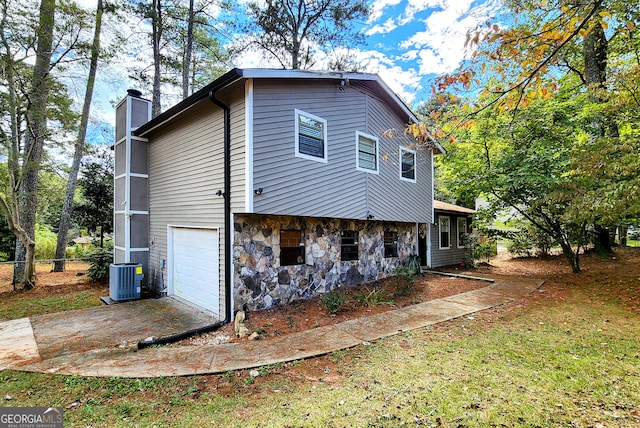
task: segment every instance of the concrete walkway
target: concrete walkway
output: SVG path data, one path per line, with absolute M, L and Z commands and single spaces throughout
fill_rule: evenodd
M 140 351 L 131 345 L 152 335 L 162 336 L 205 325 L 213 320 L 200 316 L 172 299 L 161 299 L 149 302 L 142 301 L 22 319 L 0 323 L 0 368 L 47 373 L 107 377 L 155 377 L 221 373 L 231 370 L 245 369 L 317 356 L 344 349 L 409 330 L 421 328 L 510 302 L 523 297 L 540 287 L 544 281 L 522 277 L 519 281 L 497 279 L 495 283 L 484 288 L 371 316 L 270 339 L 230 344 L 147 348 Z M 86 332 L 97 330 L 89 328 L 82 330 L 81 326 L 94 322 L 101 326 L 99 337 L 88 337 Z M 105 314 L 115 310 L 123 310 L 131 316 L 125 319 L 119 313 L 117 318 L 128 323 L 120 323 Z M 161 317 L 162 322 L 155 318 L 144 319 L 145 314 L 153 312 L 170 315 Z M 156 305 L 164 305 L 162 310 L 150 308 Z M 132 332 L 126 325 L 136 325 Z

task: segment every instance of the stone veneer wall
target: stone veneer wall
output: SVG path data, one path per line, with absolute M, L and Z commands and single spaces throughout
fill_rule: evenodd
M 407 223 L 396 223 L 282 216 L 246 215 L 236 215 L 234 219 L 233 261 L 234 267 L 234 309 L 261 310 L 303 299 L 308 299 L 344 285 L 348 286 L 372 282 L 386 277 L 397 267 L 405 263 L 408 257 L 415 252 L 415 225 Z M 302 230 L 305 242 L 305 264 L 290 266 L 280 266 L 280 230 Z M 359 260 L 341 262 L 341 230 L 359 230 Z M 383 231 L 396 231 L 398 236 L 398 257 L 384 258 Z

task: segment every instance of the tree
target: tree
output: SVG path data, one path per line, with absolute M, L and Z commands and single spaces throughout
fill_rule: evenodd
M 68 178 L 64 201 L 61 212 L 57 238 L 54 267 L 54 272 L 63 272 L 65 267 L 64 259 L 66 254 L 67 238 L 77 179 L 81 161 L 84 153 L 84 148 L 90 109 L 100 49 L 100 36 L 102 24 L 102 18 L 104 11 L 103 0 L 98 0 L 97 3 L 95 27 L 91 53 L 90 63 L 82 111 L 80 118 L 80 124 L 74 148 L 74 154 L 70 172 Z
M 4 90 L 0 94 L 3 101 L 0 105 L 0 129 L 2 154 L 7 160 L 6 164 L 8 181 L 0 194 L 0 208 L 6 219 L 9 228 L 17 239 L 14 269 L 14 284 L 19 283 L 27 290 L 35 285 L 34 254 L 35 228 L 40 170 L 47 158 L 45 143 L 53 143 L 51 135 L 61 130 L 71 130 L 76 119 L 70 108 L 71 103 L 65 87 L 61 85 L 55 73 L 78 44 L 86 22 L 84 14 L 72 3 L 58 3 L 49 0 L 41 1 L 39 9 L 29 1 L 23 2 L 0 0 L 1 13 L 0 38 L 0 59 L 2 63 L 0 77 Z
M 99 232 L 100 236 L 100 247 L 103 247 L 104 241 L 104 234 L 109 233 L 113 231 L 113 178 L 112 159 L 110 153 L 105 151 L 97 157 L 86 162 L 83 167 L 82 172 L 82 177 L 77 181 L 82 191 L 82 201 L 74 211 L 74 215 L 82 226 L 87 228 L 92 233 Z
M 457 130 L 455 143 L 448 144 L 449 155 L 440 160 L 440 165 L 453 193 L 462 194 L 470 192 L 476 195 L 485 195 L 491 203 L 491 211 L 495 213 L 508 209 L 513 211 L 551 238 L 561 247 L 574 272 L 580 272 L 579 254 L 587 239 L 588 221 L 583 218 L 574 218 L 568 215 L 573 200 L 582 196 L 583 189 L 574 182 L 568 171 L 573 158 L 573 144 L 577 127 L 575 121 L 580 119 L 577 111 L 582 107 L 571 98 L 565 99 L 538 101 L 522 111 L 515 119 L 508 114 L 496 115 L 486 110 Z
M 243 30 L 252 37 L 250 43 L 258 46 L 281 64 L 282 68 L 303 69 L 313 66 L 316 51 L 329 52 L 337 47 L 354 45 L 362 41 L 362 33 L 355 28 L 356 21 L 366 19 L 368 15 L 368 8 L 365 0 L 267 0 L 266 3 L 258 2 L 250 3 L 248 9 L 249 24 Z
M 16 246 L 16 264 L 14 268 L 14 283 L 19 281 L 26 290 L 35 287 L 35 270 L 34 266 L 35 248 L 35 221 L 37 197 L 38 176 L 47 129 L 47 106 L 50 84 L 50 72 L 56 4 L 54 0 L 42 0 L 40 5 L 38 26 L 36 31 L 37 43 L 35 60 L 28 99 L 30 107 L 26 112 L 27 130 L 24 144 L 23 173 L 19 182 L 14 184 L 18 194 L 11 206 L 2 200 L 2 207 L 8 220 L 9 227 L 16 235 L 18 239 Z M 24 264 L 20 263 L 24 259 Z
M 478 97 L 463 104 L 447 121 L 448 130 L 455 136 L 455 130 L 487 111 L 500 116 L 507 112 L 515 124 L 532 117 L 527 108 L 541 100 L 548 100 L 563 93 L 563 97 L 575 97 L 581 100 L 575 111 L 580 120 L 573 123 L 569 133 L 572 137 L 570 156 L 565 175 L 571 178 L 568 188 L 579 183 L 582 191 L 574 194 L 572 199 L 563 204 L 564 218 L 598 232 L 598 246 L 608 248 L 608 229 L 628 217 L 637 217 L 637 206 L 623 196 L 622 187 L 635 196 L 639 196 L 632 178 L 638 176 L 637 165 L 629 161 L 638 140 L 629 129 L 631 109 L 625 108 L 625 114 L 614 104 L 620 92 L 630 93 L 630 86 L 618 85 L 616 77 L 640 65 L 636 26 L 640 13 L 640 6 L 634 2 L 594 0 L 582 2 L 513 0 L 505 2 L 509 25 L 490 23 L 469 34 L 469 45 L 476 49 L 472 57 L 458 71 L 439 77 L 433 91 L 474 90 Z M 526 172 L 525 166 L 514 164 L 514 168 Z M 447 132 L 441 129 L 439 135 L 444 136 Z M 606 179 L 607 187 L 599 186 Z
M 156 116 L 162 112 L 163 91 L 166 91 L 167 85 L 179 88 L 182 98 L 186 98 L 203 80 L 211 81 L 225 72 L 230 58 L 217 39 L 218 28 L 213 9 L 224 9 L 229 7 L 227 3 L 209 0 L 201 1 L 189 0 L 186 8 L 181 0 L 153 0 L 149 3 L 135 0 L 128 8 L 148 22 L 152 31 L 147 35 L 150 41 L 153 54 L 150 65 L 145 51 L 136 50 L 139 60 L 144 66 L 135 70 L 132 77 L 145 85 L 152 85 L 152 116 Z

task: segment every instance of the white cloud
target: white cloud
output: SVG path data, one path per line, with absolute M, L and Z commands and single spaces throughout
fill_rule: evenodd
M 359 66 L 362 72 L 371 73 L 377 73 L 385 82 L 401 99 L 407 103 L 411 103 L 415 98 L 417 93 L 422 87 L 421 80 L 423 79 L 415 68 L 404 69 L 399 65 L 397 65 L 395 59 L 377 50 L 370 50 L 364 51 L 356 49 L 347 50 L 343 49 L 338 49 L 334 53 L 338 55 L 349 54 Z M 320 54 L 318 57 L 318 62 L 313 69 L 324 69 L 331 58 Z
M 390 18 L 381 25 L 380 24 L 376 25 L 365 32 L 366 35 L 369 36 L 380 33 L 381 34 L 388 33 L 392 31 L 397 28 L 397 26 L 392 18 Z
M 404 16 L 399 21 L 400 25 L 403 25 L 413 21 L 416 14 L 422 12 L 431 8 L 446 8 L 448 3 L 452 2 L 456 3 L 458 0 L 409 0 L 404 12 Z M 467 0 L 459 0 L 461 1 L 469 1 Z
M 407 70 L 404 69 L 399 66 L 387 67 L 383 66 L 378 69 L 377 72 L 385 82 L 405 103 L 410 104 L 415 100 L 416 94 L 422 87 L 421 81 L 422 79 L 418 72 L 412 68 Z
M 358 62 L 363 64 L 366 72 L 377 73 L 394 92 L 405 102 L 410 103 L 415 99 L 416 94 L 422 87 L 421 82 L 422 78 L 414 68 L 404 69 L 395 63 L 394 59 L 378 51 L 361 51 L 357 53 Z
M 464 46 L 466 39 L 467 32 L 486 20 L 492 8 L 485 5 L 478 7 L 472 7 L 473 0 L 449 0 L 440 2 L 440 9 L 433 12 L 424 20 L 425 30 L 418 32 L 400 44 L 400 48 L 419 50 L 420 74 L 439 74 L 453 70 L 466 58 L 469 52 Z M 429 0 L 411 0 L 407 10 L 413 7 L 416 11 L 429 4 Z
M 394 6 L 399 4 L 402 0 L 375 0 L 370 7 L 369 22 L 370 24 L 378 20 L 383 14 L 385 9 L 390 6 Z
M 410 51 L 405 51 L 399 58 L 400 60 L 405 61 L 413 61 L 417 59 L 415 58 L 418 58 L 420 51 L 418 50 L 408 50 Z

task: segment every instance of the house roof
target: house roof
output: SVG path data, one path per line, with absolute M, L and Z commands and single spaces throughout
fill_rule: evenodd
M 406 116 L 408 122 L 419 123 L 418 118 L 402 100 L 395 94 L 377 74 L 330 71 L 320 71 L 302 70 L 234 68 L 182 101 L 154 118 L 137 129 L 134 134 L 138 136 L 144 136 L 148 133 L 180 115 L 200 101 L 221 89 L 243 79 L 299 79 L 332 80 L 348 84 L 352 81 L 357 81 L 385 98 L 399 115 Z M 446 153 L 445 149 L 440 145 L 434 137 L 428 136 L 440 153 Z
M 471 214 L 475 213 L 475 210 L 467 208 L 452 204 L 447 203 L 440 201 L 434 200 L 434 209 L 437 210 L 447 211 L 459 213 Z

